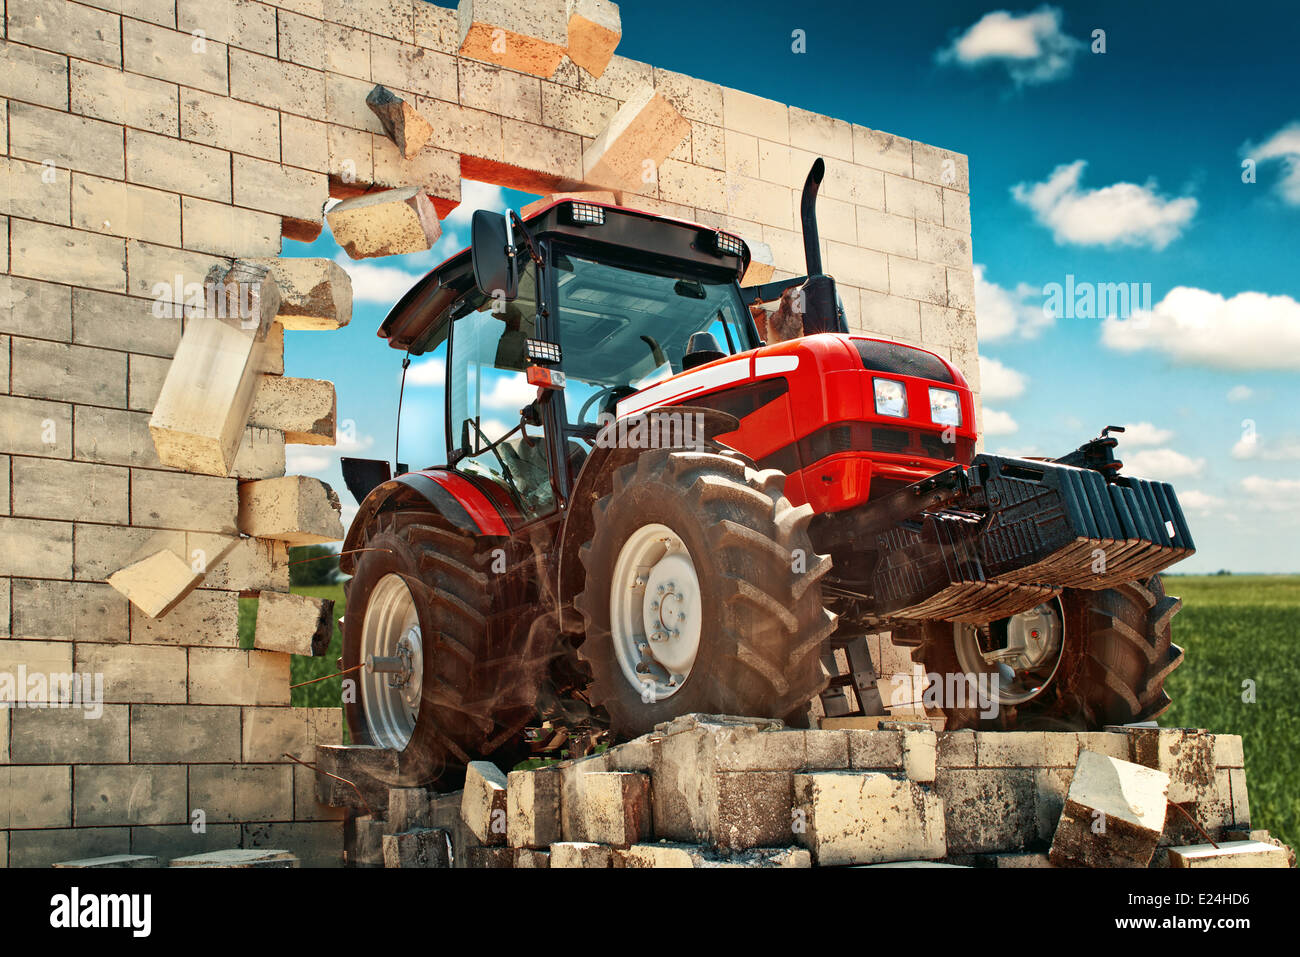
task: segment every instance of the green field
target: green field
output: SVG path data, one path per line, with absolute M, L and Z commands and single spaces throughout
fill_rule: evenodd
M 1295 642 L 1300 631 L 1300 576 L 1227 575 L 1223 576 L 1167 576 L 1166 591 L 1183 599 L 1183 608 L 1174 620 L 1174 640 L 1185 649 L 1185 663 L 1170 676 L 1166 686 L 1175 704 L 1159 719 L 1165 727 L 1196 727 L 1243 736 L 1252 824 L 1295 846 L 1300 842 L 1300 699 L 1300 659 Z M 1254 704 L 1243 701 L 1245 681 L 1254 682 Z
M 1186 649 L 1185 663 L 1168 678 L 1167 688 L 1175 703 L 1159 721 L 1165 727 L 1194 727 L 1243 735 L 1253 826 L 1265 828 L 1294 847 L 1300 843 L 1300 659 L 1294 643 L 1300 630 L 1300 576 L 1169 576 L 1166 591 L 1183 599 L 1183 608 L 1174 621 L 1174 640 Z M 342 641 L 337 627 L 327 655 L 317 658 L 293 657 L 291 675 L 295 684 L 335 672 Z M 292 690 L 294 706 L 338 706 L 341 701 L 341 678 L 334 678 Z M 335 599 L 335 619 L 345 611 L 342 586 L 294 587 L 296 593 Z M 242 600 L 240 614 L 241 643 L 251 648 L 256 600 Z M 1255 702 L 1243 702 L 1243 681 L 1254 681 Z

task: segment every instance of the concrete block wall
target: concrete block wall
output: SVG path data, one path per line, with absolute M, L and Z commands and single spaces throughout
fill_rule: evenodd
M 778 278 L 803 273 L 798 191 L 815 155 L 828 161 L 819 208 L 825 266 L 838 279 L 852 327 L 924 346 L 955 360 L 978 392 L 966 157 L 617 56 L 597 79 L 565 57 L 545 79 L 460 55 L 456 11 L 415 0 L 6 0 L 0 50 L 0 507 L 0 670 L 103 675 L 105 715 L 90 722 L 74 711 L 0 710 L 0 864 L 20 865 L 112 853 L 174 855 L 235 846 L 286 846 L 308 862 L 332 859 L 342 823 L 312 800 L 303 769 L 278 758 L 285 749 L 309 759 L 314 743 L 339 740 L 338 715 L 288 712 L 288 657 L 236 647 L 236 595 L 288 590 L 284 543 L 246 538 L 173 613 L 154 622 L 137 613 L 103 580 L 122 567 L 166 547 L 183 557 L 219 553 L 238 530 L 238 482 L 283 475 L 285 433 L 250 426 L 230 477 L 199 476 L 164 468 L 155 453 L 147 423 L 185 326 L 183 319 L 154 310 L 161 284 L 201 283 L 210 268 L 236 257 L 275 257 L 283 236 L 309 240 L 322 229 L 324 204 L 378 187 L 419 186 L 443 216 L 459 202 L 461 177 L 542 193 L 585 186 L 582 156 L 621 105 L 647 85 L 671 102 L 691 126 L 642 191 L 617 197 L 629 205 L 725 227 L 771 249 Z M 364 100 L 376 83 L 414 104 L 435 128 L 431 146 L 405 160 Z M 275 326 L 268 375 L 282 375 L 283 327 Z M 205 834 L 190 827 L 195 809 L 206 812 Z

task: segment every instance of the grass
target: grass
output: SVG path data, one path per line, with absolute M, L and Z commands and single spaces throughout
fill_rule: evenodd
M 1300 842 L 1300 749 L 1300 660 L 1295 643 L 1300 627 L 1300 576 L 1227 575 L 1223 576 L 1167 576 L 1166 591 L 1183 599 L 1183 608 L 1174 620 L 1174 640 L 1185 649 L 1185 661 L 1166 681 L 1174 704 L 1158 721 L 1165 727 L 1199 727 L 1243 736 L 1252 824 L 1295 846 Z M 1253 682 L 1254 701 L 1243 700 L 1248 682 Z
M 1252 821 L 1293 846 L 1300 845 L 1300 666 L 1295 643 L 1300 632 L 1300 576 L 1225 576 L 1169 576 L 1165 584 L 1169 593 L 1183 598 L 1183 609 L 1174 619 L 1174 640 L 1186 650 L 1185 662 L 1169 678 L 1166 686 L 1175 703 L 1159 720 L 1165 727 L 1199 727 L 1243 736 Z M 341 651 L 341 635 L 337 625 L 327 654 L 317 658 L 294 656 L 291 665 L 292 685 L 335 672 Z M 342 678 L 334 678 L 292 690 L 293 706 L 341 707 Z M 296 593 L 335 599 L 335 620 L 345 612 L 342 585 L 294 587 Z M 251 647 L 257 600 L 244 598 L 240 604 L 241 647 Z M 1254 702 L 1243 701 L 1245 681 L 1254 682 Z

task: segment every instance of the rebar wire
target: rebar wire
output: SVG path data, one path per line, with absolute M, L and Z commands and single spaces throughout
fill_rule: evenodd
M 354 782 L 333 773 L 327 772 L 312 764 L 304 761 L 286 752 L 282 755 L 318 773 L 346 784 L 353 788 L 359 798 L 366 808 L 369 815 L 374 816 L 374 811 L 359 788 Z
M 329 558 L 336 558 L 342 555 L 374 551 L 390 551 L 390 549 L 382 548 L 364 547 L 362 548 L 348 549 L 317 556 L 310 558 L 296 560 L 288 563 L 289 566 L 312 562 Z
M 339 672 L 312 679 L 298 684 L 290 685 L 291 690 L 318 682 L 341 676 L 360 669 L 366 667 L 365 662 Z
M 1210 844 L 1218 851 L 1220 845 L 1214 841 L 1198 821 L 1184 808 L 1179 804 L 1175 802 L 1169 802 L 1169 805 L 1177 809 L 1187 818 L 1206 840 Z

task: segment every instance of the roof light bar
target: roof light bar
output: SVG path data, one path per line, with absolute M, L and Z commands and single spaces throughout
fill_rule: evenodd
M 603 207 L 587 203 L 573 202 L 570 207 L 572 220 L 575 225 L 603 225 L 605 221 L 605 211 Z
M 539 339 L 530 338 L 526 340 L 526 351 L 529 360 L 553 363 L 560 363 L 562 356 L 560 345 Z
M 731 255 L 739 257 L 743 255 L 744 247 L 743 241 L 740 238 L 720 231 L 715 232 L 715 247 L 720 254 Z

